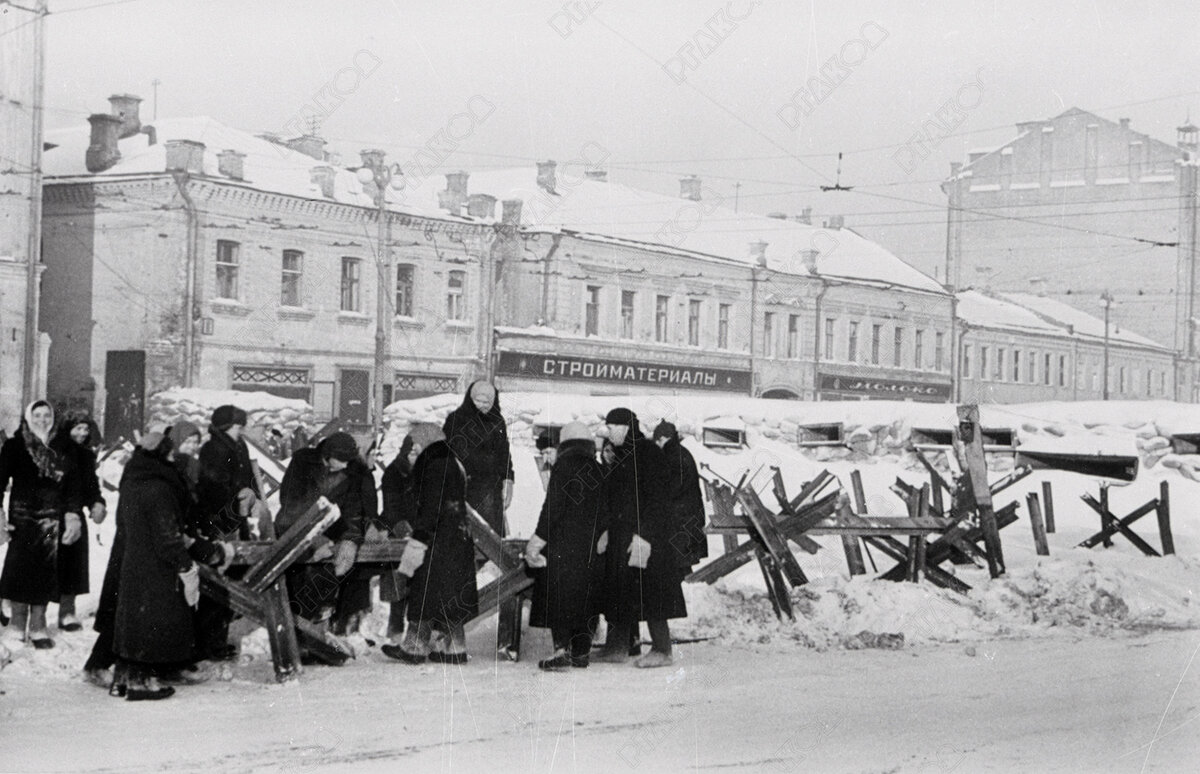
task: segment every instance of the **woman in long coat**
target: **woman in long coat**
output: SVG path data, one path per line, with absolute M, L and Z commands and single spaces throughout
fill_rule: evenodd
M 85 414 L 68 414 L 52 442 L 52 448 L 71 460 L 77 472 L 83 502 L 92 521 L 99 526 L 106 517 L 106 505 L 96 471 L 96 455 L 93 450 L 97 437 L 94 422 Z M 62 545 L 59 550 L 58 562 L 59 604 L 59 630 L 64 631 L 78 631 L 83 628 L 76 615 L 75 597 L 90 592 L 89 577 L 89 538 L 86 520 L 81 520 L 81 533 L 79 539 L 69 545 Z
M 461 664 L 467 661 L 464 625 L 478 614 L 478 592 L 476 584 L 473 541 L 467 527 L 465 503 L 466 475 L 437 425 L 415 425 L 410 432 L 416 444 L 424 448 L 412 469 L 413 533 L 408 546 L 426 549 L 409 585 L 407 612 L 408 632 L 401 646 L 385 645 L 382 649 L 386 655 L 410 663 L 421 663 L 428 659 L 435 662 Z M 448 642 L 444 650 L 430 650 L 430 638 L 435 628 L 447 636 Z M 401 570 L 407 562 L 402 558 Z
M 173 687 L 159 687 L 158 676 L 163 671 L 169 671 L 195 658 L 194 608 L 199 599 L 199 574 L 192 555 L 204 556 L 213 565 L 222 564 L 224 550 L 196 539 L 190 546 L 183 532 L 190 501 L 189 488 L 170 457 L 173 445 L 166 426 L 149 427 L 127 464 L 119 487 L 118 524 L 124 535 L 114 628 L 114 648 L 118 661 L 118 672 L 114 679 L 114 692 L 130 700 L 161 699 L 173 695 Z
M 480 380 L 470 385 L 461 405 L 448 415 L 443 427 L 446 442 L 459 460 L 467 475 L 466 499 L 501 538 L 506 535 L 504 512 L 511 500 L 513 473 L 507 427 L 500 409 L 498 392 L 490 383 Z
M 48 633 L 46 621 L 46 604 L 58 599 L 58 556 L 61 545 L 71 545 L 81 537 L 83 497 L 74 461 L 51 448 L 51 433 L 54 422 L 53 408 L 45 401 L 38 400 L 27 407 L 18 433 L 0 446 L 0 501 L 11 480 L 12 488 L 6 522 L 4 511 L 0 507 L 0 530 L 10 541 L 0 581 L 0 597 L 10 601 L 13 615 L 10 625 L 19 639 L 27 638 L 38 649 L 52 648 L 54 644 Z
M 626 408 L 611 410 L 606 419 L 615 457 L 605 479 L 609 508 L 609 525 L 598 546 L 606 555 L 604 614 L 608 623 L 608 634 L 604 650 L 594 660 L 613 663 L 624 662 L 628 657 L 630 631 L 637 622 L 646 620 L 652 641 L 652 651 L 636 661 L 639 667 L 665 666 L 672 663 L 668 619 L 686 617 L 686 606 L 681 588 L 682 576 L 671 543 L 675 519 L 666 494 L 671 491 L 661 450 L 642 434 L 636 415 Z
M 596 458 L 592 435 L 583 423 L 573 422 L 562 428 L 556 460 L 550 473 L 546 496 L 535 532 L 526 546 L 526 562 L 531 567 L 545 566 L 541 572 L 535 572 L 530 621 L 530 626 L 550 628 L 555 650 L 551 658 L 539 661 L 539 667 L 547 670 L 587 666 L 591 645 L 590 616 L 598 611 L 603 580 L 603 558 L 596 553 L 597 540 L 607 527 L 608 508 L 602 469 Z

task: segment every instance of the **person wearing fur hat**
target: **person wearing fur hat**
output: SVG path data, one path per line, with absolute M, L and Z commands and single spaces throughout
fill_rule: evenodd
M 77 472 L 84 504 L 92 521 L 98 525 L 104 521 L 107 507 L 96 471 L 96 455 L 93 449 L 99 439 L 95 424 L 87 414 L 68 414 L 51 443 L 52 447 L 63 456 L 70 458 Z M 78 631 L 83 628 L 76 615 L 76 596 L 89 593 L 89 538 L 86 521 L 81 519 L 80 538 L 69 545 L 60 546 L 58 559 L 59 629 L 66 632 Z
M 164 699 L 174 694 L 174 688 L 158 684 L 163 673 L 176 673 L 180 665 L 196 660 L 194 612 L 201 596 L 197 561 L 216 567 L 226 563 L 229 547 L 185 537 L 184 526 L 190 498 L 186 484 L 170 457 L 174 447 L 167 424 L 153 424 L 142 434 L 121 478 L 116 519 L 121 539 L 115 612 L 112 624 L 112 646 L 117 662 L 110 693 L 132 701 Z
M 242 436 L 247 420 L 246 411 L 231 405 L 223 405 L 214 410 L 209 430 L 209 440 L 200 448 L 198 462 L 199 469 L 196 490 L 199 512 L 207 525 L 206 529 L 212 537 L 220 539 L 250 539 L 249 516 L 263 508 L 261 494 L 251 463 L 247 446 Z M 228 642 L 228 628 L 235 615 L 222 605 L 206 597 L 202 601 L 197 615 L 202 636 L 203 648 L 210 658 L 227 661 L 236 655 L 237 647 Z
M 422 448 L 411 473 L 413 510 L 412 515 L 413 533 L 401 558 L 399 572 L 409 576 L 407 612 L 408 628 L 402 644 L 385 644 L 381 649 L 387 656 L 411 664 L 421 664 L 427 660 L 441 663 L 462 664 L 468 661 L 464 626 L 479 613 L 473 541 L 466 525 L 466 500 L 467 476 L 437 424 L 419 423 L 409 429 L 415 443 Z M 435 628 L 443 635 L 440 647 L 433 647 L 430 639 Z
M 70 546 L 81 538 L 84 495 L 74 458 L 58 452 L 50 441 L 55 415 L 49 403 L 39 399 L 27 406 L 18 432 L 0 447 L 0 502 L 11 481 L 12 486 L 8 515 L 0 506 L 0 542 L 9 541 L 8 549 L 0 579 L 0 598 L 10 600 L 12 618 L 5 632 L 42 650 L 53 647 L 46 624 L 46 606 L 59 597 L 58 566 L 60 545 Z
M 608 624 L 607 638 L 603 651 L 591 660 L 608 663 L 622 663 L 629 657 L 630 632 L 641 621 L 646 621 L 652 640 L 652 651 L 637 659 L 636 665 L 643 668 L 665 666 L 673 663 L 668 619 L 686 617 L 686 607 L 681 587 L 682 576 L 670 544 L 674 521 L 667 495 L 670 490 L 666 462 L 660 449 L 642 434 L 636 414 L 626 408 L 617 408 L 609 412 L 605 419 L 614 456 L 605 480 L 609 509 L 608 529 L 599 539 L 596 551 L 605 554 L 604 614 Z
M 315 547 L 313 556 L 331 559 L 329 564 L 293 564 L 288 572 L 293 604 L 300 616 L 315 621 L 327 621 L 340 597 L 352 596 L 354 612 L 370 607 L 369 576 L 352 584 L 347 576 L 353 568 L 358 548 L 362 544 L 366 528 L 378 519 L 378 504 L 374 478 L 370 469 L 362 459 L 355 438 L 344 432 L 336 432 L 324 439 L 314 448 L 303 448 L 293 455 L 280 486 L 280 510 L 275 521 L 276 533 L 282 535 L 311 507 L 322 498 L 339 507 L 341 517 L 326 529 L 323 541 Z
M 653 440 L 663 452 L 667 467 L 667 476 L 670 482 L 668 497 L 675 516 L 674 534 L 669 541 L 680 567 L 687 573 L 693 565 L 708 556 L 707 539 L 704 529 L 706 519 L 698 470 L 693 456 L 682 444 L 675 425 L 663 419 L 653 432 Z
M 592 433 L 581 422 L 571 422 L 562 428 L 557 457 L 551 470 L 546 496 L 535 531 L 526 544 L 525 559 L 528 568 L 544 568 L 535 574 L 530 619 L 530 626 L 550 628 L 554 646 L 552 657 L 539 661 L 540 669 L 549 670 L 588 666 L 591 646 L 590 616 L 599 610 L 603 575 L 603 558 L 596 553 L 596 545 L 600 535 L 607 529 L 608 508 L 602 470 L 596 458 Z

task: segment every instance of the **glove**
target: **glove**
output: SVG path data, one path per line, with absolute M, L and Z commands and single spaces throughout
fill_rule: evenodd
M 335 547 L 333 563 L 333 569 L 335 576 L 341 577 L 347 574 L 353 566 L 357 553 L 357 547 L 352 541 L 344 540 L 338 542 Z
M 651 551 L 651 547 L 649 543 L 634 533 L 627 553 L 630 553 L 629 566 L 644 570 L 647 566 Z
M 528 540 L 525 548 L 524 557 L 526 565 L 531 568 L 543 568 L 547 566 L 547 558 L 540 553 L 548 543 L 544 540 L 534 533 Z
M 190 607 L 197 608 L 200 597 L 200 578 L 197 566 L 193 564 L 189 569 L 183 572 L 179 573 L 179 577 L 182 582 L 185 600 Z
M 502 486 L 503 507 L 507 510 L 511 503 L 513 498 L 513 480 L 505 479 Z
M 428 547 L 423 543 L 413 538 L 409 538 L 406 544 L 401 557 L 398 570 L 401 574 L 411 577 L 424 561 L 425 555 Z
M 314 541 L 313 553 L 311 559 L 314 561 L 324 561 L 330 559 L 334 556 L 333 543 L 327 539 L 322 537 L 319 541 Z
M 251 509 L 257 499 L 255 493 L 249 488 L 243 488 L 237 493 L 236 498 L 238 502 L 238 512 L 242 518 L 246 518 L 250 515 Z
M 105 502 L 99 501 L 92 506 L 90 510 L 89 516 L 96 525 L 100 525 L 105 520 L 107 512 Z
M 222 552 L 222 558 L 221 562 L 217 568 L 218 572 L 224 574 L 231 565 L 234 558 L 234 549 L 231 543 L 218 541 L 216 544 Z
M 80 539 L 82 532 L 82 520 L 78 513 L 66 513 L 65 520 L 61 541 L 63 545 L 71 545 Z
M 388 540 L 388 534 L 386 529 L 381 529 L 374 524 L 369 524 L 365 533 L 365 542 L 382 542 Z
M 596 544 L 596 551 L 600 556 L 606 552 L 608 541 L 608 534 L 606 530 L 601 535 Z

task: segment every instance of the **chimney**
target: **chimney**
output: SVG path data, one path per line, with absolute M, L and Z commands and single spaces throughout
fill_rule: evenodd
M 604 169 L 589 169 L 584 172 L 587 179 L 599 182 L 607 182 L 607 171 Z
M 1044 121 L 1040 120 L 1032 121 L 1019 122 L 1015 125 L 1019 134 L 1023 134 L 1027 132 L 1035 131 L 1043 125 Z
M 1130 130 L 1130 124 L 1132 119 L 1125 117 L 1119 119 L 1119 123 L 1122 130 Z
M 819 256 L 819 250 L 813 249 L 806 249 L 801 252 L 802 263 L 806 271 L 812 274 L 817 274 L 817 260 Z
M 780 212 L 772 212 L 768 213 L 767 217 L 775 219 L 783 220 L 787 220 L 787 216 L 786 213 Z
M 502 215 L 501 220 L 503 224 L 511 226 L 520 226 L 523 204 L 521 199 L 507 199 L 502 201 Z
M 91 126 L 90 144 L 86 151 L 85 158 L 87 171 L 95 173 L 104 171 L 112 167 L 120 158 L 120 153 L 118 147 L 118 139 L 122 121 L 121 117 L 108 114 L 92 114 L 88 119 Z
M 702 197 L 701 192 L 702 180 L 695 175 L 690 175 L 684 178 L 680 178 L 680 198 L 687 199 L 693 201 L 700 201 Z
M 439 207 L 446 210 L 455 215 L 460 215 L 464 204 L 468 202 L 468 183 L 469 173 L 464 171 L 445 173 L 447 184 L 445 191 L 438 192 Z
M 147 142 L 148 146 L 152 146 L 157 144 L 157 135 L 155 127 L 151 125 L 145 125 L 141 127 L 140 133 L 146 134 L 148 139 Z
M 749 243 L 749 250 L 750 256 L 754 261 L 756 265 L 763 268 L 767 268 L 767 263 L 766 250 L 769 243 L 760 240 Z
M 1183 126 L 1177 127 L 1177 147 L 1189 153 L 1189 158 L 1193 158 L 1200 147 L 1200 127 L 1196 127 L 1189 119 Z
M 326 156 L 323 150 L 326 142 L 323 138 L 312 134 L 305 134 L 295 138 L 287 140 L 284 143 L 288 148 L 308 156 L 318 161 L 326 161 Z
M 112 115 L 121 118 L 120 140 L 134 136 L 140 132 L 141 126 L 139 115 L 139 106 L 142 98 L 129 94 L 117 94 L 109 97 Z
M 556 162 L 552 160 L 542 161 L 537 163 L 537 185 L 542 189 L 551 194 L 556 193 Z
M 310 182 L 318 186 L 323 197 L 330 199 L 335 198 L 335 171 L 333 167 L 328 165 L 317 165 L 310 168 Z
M 467 200 L 467 212 L 470 217 L 481 218 L 490 218 L 494 217 L 496 198 L 487 194 L 471 194 Z
M 796 216 L 796 220 L 801 223 L 808 225 L 811 225 L 812 221 L 812 207 L 804 207 L 800 215 Z
M 203 162 L 205 147 L 204 143 L 182 139 L 166 140 L 165 146 L 167 171 L 173 171 L 186 172 L 192 174 L 204 174 L 204 168 Z
M 826 228 L 837 230 L 844 228 L 844 215 L 831 215 L 825 225 Z
M 217 155 L 218 159 L 218 170 L 220 174 L 235 180 L 244 180 L 244 159 L 246 154 L 230 149 L 221 150 Z

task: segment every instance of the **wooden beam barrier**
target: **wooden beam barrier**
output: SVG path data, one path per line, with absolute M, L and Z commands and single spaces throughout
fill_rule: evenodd
M 1163 556 L 1174 555 L 1175 549 L 1170 522 L 1169 486 L 1167 481 L 1161 481 L 1160 486 L 1160 494 L 1157 507 L 1157 517 L 1162 548 Z
M 992 490 L 988 484 L 986 463 L 983 448 L 978 405 L 957 406 L 959 423 L 956 429 L 954 447 L 972 492 L 980 522 L 989 571 L 993 579 L 1005 574 L 1005 565 L 999 531 L 992 501 Z
M 1044 509 L 1045 525 L 1045 531 L 1049 534 L 1055 534 L 1056 530 L 1052 485 L 1050 481 L 1042 481 L 1042 492 Z
M 1036 553 L 1041 556 L 1049 555 L 1046 532 L 1042 517 L 1042 510 L 1036 492 L 1029 492 L 1026 497 L 1032 531 L 1035 544 Z

